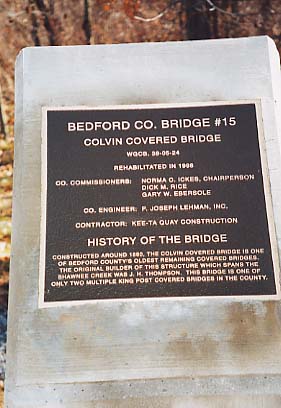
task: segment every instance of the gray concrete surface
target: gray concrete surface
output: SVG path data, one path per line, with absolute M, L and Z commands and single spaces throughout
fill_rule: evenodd
M 278 54 L 273 42 L 266 37 L 254 38 L 172 43 L 36 48 L 24 49 L 18 58 L 16 69 L 16 124 L 13 226 L 8 338 L 8 362 L 6 384 L 6 408 L 73 407 L 224 407 L 279 407 L 281 391 L 281 305 L 278 301 L 197 299 L 192 301 L 151 299 L 124 303 L 118 301 L 47 309 L 38 309 L 40 210 L 40 181 L 41 106 L 90 106 L 132 104 L 225 101 L 256 99 L 261 101 L 275 223 L 280 254 L 281 240 L 280 131 L 280 79 Z

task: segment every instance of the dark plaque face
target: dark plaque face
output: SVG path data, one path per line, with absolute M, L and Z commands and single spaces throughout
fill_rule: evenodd
M 47 305 L 55 302 L 160 297 L 191 297 L 276 296 L 278 265 L 266 162 L 262 137 L 258 129 L 258 104 L 246 103 L 193 106 L 153 106 L 137 107 L 44 109 L 42 189 L 43 207 L 42 219 L 40 304 Z

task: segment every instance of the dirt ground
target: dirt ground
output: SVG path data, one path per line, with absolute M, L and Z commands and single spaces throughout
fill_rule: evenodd
M 0 200 L 0 379 L 4 379 L 5 346 L 6 336 L 6 317 L 8 293 L 8 279 L 11 232 L 12 177 L 13 173 L 14 79 L 14 65 L 16 56 L 23 47 L 83 44 L 101 44 L 160 41 L 193 40 L 199 39 L 264 35 L 272 36 L 281 51 L 281 0 L 153 0 L 1 0 L 0 5 Z M 1 393 L 2 388 L 0 383 L 0 407 L 2 406 Z

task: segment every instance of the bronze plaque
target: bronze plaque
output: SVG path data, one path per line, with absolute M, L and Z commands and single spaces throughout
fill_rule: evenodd
M 44 109 L 42 188 L 43 205 L 41 251 L 41 305 L 50 305 L 59 302 L 158 297 L 202 297 L 261 296 L 277 294 L 276 278 L 278 265 L 275 247 L 275 239 L 263 138 L 258 119 L 258 104 L 254 102 L 242 103 L 236 102 L 194 106 L 164 106 L 158 105 L 126 107 Z

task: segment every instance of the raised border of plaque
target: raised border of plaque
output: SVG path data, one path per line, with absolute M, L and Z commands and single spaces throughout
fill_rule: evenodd
M 41 201 L 42 205 L 41 214 L 40 262 L 39 281 L 39 308 L 48 307 L 72 305 L 80 305 L 84 303 L 92 303 L 101 300 L 119 301 L 138 300 L 142 300 L 146 298 L 156 297 L 165 301 L 180 298 L 188 299 L 201 298 L 213 298 L 217 299 L 228 298 L 234 298 L 243 299 L 247 298 L 258 299 L 280 299 L 280 289 L 279 276 L 280 272 L 274 220 L 273 215 L 271 194 L 263 128 L 262 121 L 262 110 L 260 100 L 240 100 L 238 101 L 232 101 L 192 103 L 159 104 L 143 105 L 128 105 L 106 106 L 90 107 L 86 106 L 64 107 L 43 107 L 42 112 L 42 173 L 41 178 L 42 182 Z M 222 107 L 232 106 L 234 105 L 255 105 L 256 121 L 258 140 L 258 146 L 262 176 L 260 181 L 263 185 L 264 201 L 264 206 L 266 217 L 266 224 L 268 228 L 272 266 L 272 280 L 275 286 L 275 293 L 269 293 L 265 294 L 261 288 L 259 294 L 248 294 L 226 293 L 218 294 L 201 294 L 177 295 L 177 290 L 171 295 L 165 295 L 163 289 L 161 295 L 157 295 L 157 287 L 151 295 L 148 286 L 144 289 L 149 291 L 149 295 L 142 294 L 141 296 L 132 295 L 129 297 L 112 295 L 107 298 L 101 297 L 95 299 L 91 298 L 82 298 L 78 300 L 76 295 L 76 299 L 58 300 L 45 300 L 46 256 L 47 194 L 48 178 L 47 139 L 47 112 L 85 112 L 94 111 L 98 112 L 107 111 L 130 112 L 139 111 L 147 111 L 179 109 L 185 108 L 188 109 Z M 177 138 L 180 139 L 180 132 L 174 132 Z M 254 212 L 256 203 L 252 203 Z M 166 248 L 168 248 L 168 242 L 165 242 Z M 157 251 L 158 246 L 152 250 Z M 97 133 L 97 139 L 101 134 Z M 171 233 L 175 236 L 175 230 Z M 83 287 L 79 289 L 83 292 Z M 141 249 L 137 247 L 138 252 Z M 158 150 L 155 146 L 154 150 Z

